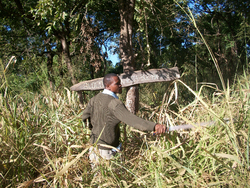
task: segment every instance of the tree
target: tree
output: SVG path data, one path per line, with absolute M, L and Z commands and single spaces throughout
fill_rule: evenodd
M 21 84 L 16 85 L 12 90 L 19 90 L 16 88 L 21 88 L 21 86 L 25 89 L 29 88 L 35 91 L 39 88 L 40 80 L 38 80 L 36 72 L 39 71 L 40 65 L 43 59 L 39 58 L 34 61 L 34 57 L 39 57 L 44 51 L 45 46 L 43 44 L 44 39 L 41 34 L 41 30 L 39 30 L 35 23 L 31 13 L 29 12 L 30 8 L 34 7 L 37 1 L 29 1 L 21 2 L 18 0 L 14 1 L 6 1 L 4 0 L 0 2 L 0 18 L 1 22 L 0 29 L 1 33 L 0 44 L 1 51 L 0 52 L 0 56 L 3 60 L 3 63 L 6 64 L 11 56 L 15 56 L 17 60 L 16 63 L 9 67 L 8 75 L 12 78 L 8 79 L 13 81 L 24 80 L 27 82 L 20 82 Z M 28 76 L 27 73 L 34 72 Z M 13 76 L 16 75 L 16 78 Z
M 128 76 L 135 70 L 134 57 L 132 39 L 133 23 L 134 17 L 134 13 L 135 1 L 133 0 L 119 0 L 120 23 L 120 52 L 121 62 L 123 66 L 123 70 Z M 137 86 L 131 86 L 133 87 L 129 87 L 127 91 L 126 106 L 130 112 L 135 113 L 137 113 L 136 112 L 138 108 L 138 90 Z
M 199 4 L 196 4 L 196 15 L 198 26 L 217 59 L 223 75 L 224 79 L 232 82 L 235 74 L 242 72 L 244 67 L 246 67 L 246 64 L 248 53 L 246 50 L 246 46 L 249 45 L 249 32 L 247 33 L 245 29 L 247 25 L 246 21 L 249 17 L 249 12 L 247 9 L 247 2 L 245 1 L 209 1 L 205 0 L 203 1 L 199 1 Z M 212 82 L 216 82 L 217 77 L 216 72 L 213 67 L 213 62 L 208 60 L 210 59 L 208 55 L 207 50 L 203 44 L 202 45 L 203 41 L 198 37 L 196 40 L 201 42 L 201 44 L 197 45 L 199 66 L 198 66 L 200 71 L 204 71 L 204 69 L 207 69 L 207 74 L 201 73 L 203 75 L 203 81 L 205 77 L 208 78 L 208 75 L 212 75 L 211 78 L 215 78 Z

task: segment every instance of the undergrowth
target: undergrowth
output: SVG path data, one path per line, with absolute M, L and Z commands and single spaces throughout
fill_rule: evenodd
M 238 78 L 238 83 L 234 85 L 232 90 L 229 85 L 225 91 L 221 91 L 212 84 L 204 84 L 197 93 L 178 79 L 164 94 L 158 106 L 141 106 L 138 116 L 157 122 L 164 123 L 168 126 L 176 126 L 182 124 L 197 124 L 201 122 L 214 121 L 213 125 L 208 127 L 170 132 L 163 135 L 153 135 L 149 133 L 137 131 L 127 126 L 127 138 L 121 137 L 125 149 L 111 161 L 103 161 L 96 171 L 92 171 L 88 161 L 89 137 L 90 132 L 81 120 L 81 114 L 82 110 L 79 106 L 77 94 L 66 89 L 60 92 L 52 92 L 45 88 L 41 94 L 27 93 L 14 96 L 8 95 L 7 87 L 0 97 L 0 111 L 1 115 L 0 124 L 0 160 L 0 186 L 5 187 L 102 187 L 246 187 L 250 184 L 249 139 L 250 131 L 249 126 L 249 104 L 250 90 L 248 73 Z M 191 93 L 193 100 L 187 105 L 180 104 L 177 95 L 179 87 L 184 88 L 181 92 Z

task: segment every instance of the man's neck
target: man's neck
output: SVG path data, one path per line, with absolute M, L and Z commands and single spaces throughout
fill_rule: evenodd
M 117 99 L 119 99 L 119 97 L 113 92 L 107 89 L 104 89 L 102 93 L 107 94 Z

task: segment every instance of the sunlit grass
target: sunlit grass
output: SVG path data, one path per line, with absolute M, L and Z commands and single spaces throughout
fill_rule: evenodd
M 128 127 L 126 143 L 126 147 L 122 154 L 109 162 L 105 161 L 93 172 L 88 162 L 89 131 L 81 120 L 81 111 L 77 95 L 66 88 L 60 92 L 53 92 L 45 88 L 41 94 L 28 93 L 17 96 L 0 95 L 1 114 L 0 125 L 1 143 L 0 184 L 4 187 L 24 187 L 29 185 L 36 187 L 93 187 L 97 186 L 104 187 L 207 187 L 211 186 L 220 187 L 245 187 L 249 185 L 249 137 L 250 133 L 249 124 L 249 101 L 250 93 L 248 73 L 238 78 L 238 83 L 234 85 L 233 90 L 228 87 L 225 94 L 212 84 L 204 84 L 199 91 L 195 92 L 181 81 L 176 81 L 177 88 L 185 88 L 179 91 L 173 86 L 164 94 L 159 106 L 143 106 L 138 115 L 145 118 L 166 123 L 168 127 L 188 123 L 193 124 L 206 121 L 215 121 L 214 125 L 206 128 L 174 132 L 160 136 L 156 136 L 149 133 L 137 132 Z M 191 103 L 185 106 L 179 103 L 175 94 L 177 92 L 189 92 L 193 99 Z

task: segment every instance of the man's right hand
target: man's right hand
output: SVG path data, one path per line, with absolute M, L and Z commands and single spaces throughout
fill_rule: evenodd
M 166 132 L 166 128 L 167 129 L 165 125 L 160 124 L 156 124 L 154 130 L 155 128 L 155 133 L 157 134 L 161 134 Z

